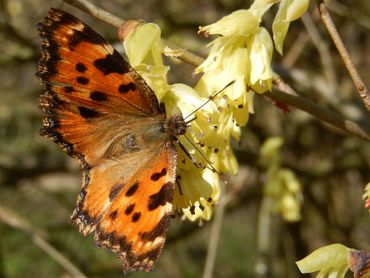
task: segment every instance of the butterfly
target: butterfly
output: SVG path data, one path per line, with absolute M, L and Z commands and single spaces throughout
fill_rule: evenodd
M 177 162 L 176 137 L 186 133 L 187 125 L 181 115 L 166 116 L 152 90 L 121 55 L 103 38 L 79 19 L 63 11 L 51 8 L 46 16 L 37 26 L 41 41 L 42 56 L 40 60 L 37 75 L 46 91 L 40 98 L 40 105 L 43 115 L 42 135 L 51 139 L 71 156 L 79 160 L 82 168 L 82 187 L 71 220 L 84 236 L 94 233 L 94 244 L 114 253 L 122 260 L 124 271 L 151 271 L 162 251 L 171 217 Z

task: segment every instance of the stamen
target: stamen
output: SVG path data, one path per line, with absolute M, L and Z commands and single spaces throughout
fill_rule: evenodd
M 220 176 L 220 173 L 215 168 L 212 164 L 212 163 L 204 154 L 204 153 L 194 144 L 193 143 L 184 133 L 184 136 L 188 141 L 199 153 L 205 160 L 207 162 L 210 167 L 209 169 L 213 171 L 211 172 L 217 173 L 218 176 Z
M 193 121 L 197 119 L 197 116 L 193 116 L 195 117 L 185 122 L 186 125 Z
M 184 118 L 184 120 L 185 120 L 192 115 L 198 111 L 203 107 L 209 102 L 213 100 L 216 96 L 222 92 L 236 81 L 234 80 L 229 83 L 223 88 L 219 91 L 213 95 L 210 96 L 208 100 L 199 107 L 196 109 L 194 111 Z

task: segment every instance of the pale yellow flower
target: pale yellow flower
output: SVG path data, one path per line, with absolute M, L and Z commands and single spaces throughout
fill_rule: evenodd
M 267 168 L 267 177 L 264 190 L 265 198 L 269 198 L 272 205 L 271 207 L 275 213 L 281 214 L 282 218 L 287 221 L 299 221 L 301 218 L 300 209 L 301 211 L 301 205 L 303 200 L 302 187 L 294 172 L 285 168 L 281 168 L 280 161 L 281 159 L 280 154 L 280 150 L 283 144 L 282 138 L 278 137 L 271 137 L 265 141 L 261 148 L 261 164 Z
M 344 278 L 349 266 L 348 267 L 347 257 L 349 253 L 350 249 L 343 245 L 339 244 L 332 244 L 327 246 L 322 247 L 314 251 L 309 255 L 296 263 L 301 273 L 309 273 L 319 271 L 317 277 L 320 278 L 329 277 Z
M 210 25 L 199 28 L 199 31 L 208 34 L 215 34 L 225 36 L 230 36 L 241 35 L 245 36 L 255 32 L 255 29 L 259 27 L 260 22 L 260 18 L 256 17 L 250 10 L 238 10 L 222 18 L 215 23 Z
M 279 6 L 278 12 L 274 19 L 273 26 L 273 36 L 275 47 L 280 54 L 284 53 L 283 52 L 283 43 L 285 39 L 290 23 L 295 20 L 302 16 L 306 11 L 309 5 L 309 0 L 281 0 Z
M 265 92 L 267 90 L 271 90 L 272 84 L 273 72 L 271 66 L 272 55 L 273 49 L 273 44 L 270 35 L 266 29 L 261 26 L 258 31 L 249 42 L 248 47 L 251 67 L 250 78 L 250 82 L 251 86 L 256 92 L 261 93 Z
M 166 92 L 170 90 L 170 87 L 167 82 L 167 74 L 169 67 L 163 64 L 162 54 L 164 49 L 163 43 L 161 39 L 161 30 L 156 24 L 150 23 L 139 25 L 129 33 L 123 42 L 124 49 L 131 65 L 148 84 L 154 91 L 159 101 L 162 99 Z

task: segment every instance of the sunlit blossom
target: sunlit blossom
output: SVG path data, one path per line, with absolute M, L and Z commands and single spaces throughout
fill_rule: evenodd
M 296 262 L 297 265 L 301 273 L 309 273 L 319 271 L 317 277 L 321 278 L 326 277 L 331 277 L 344 278 L 347 271 L 349 267 L 348 265 L 347 258 L 350 249 L 343 245 L 339 244 L 332 244 L 327 246 L 322 247 L 314 251 L 302 260 Z
M 281 0 L 279 6 L 278 12 L 274 19 L 273 26 L 273 37 L 276 49 L 281 55 L 283 51 L 283 43 L 285 39 L 290 23 L 295 20 L 302 16 L 306 11 L 309 5 L 309 0 Z

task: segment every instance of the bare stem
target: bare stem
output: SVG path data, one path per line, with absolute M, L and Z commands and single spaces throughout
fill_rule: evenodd
M 203 278 L 213 278 L 212 272 L 213 273 L 219 242 L 222 226 L 225 210 L 228 201 L 225 195 L 221 194 L 222 197 L 220 199 L 217 208 L 216 206 L 215 214 L 211 230 L 208 247 L 207 255 L 203 274 Z
M 356 88 L 366 108 L 370 111 L 370 95 L 363 81 L 357 71 L 352 62 L 341 38 L 338 32 L 324 3 L 320 3 L 320 12 L 322 20 L 326 27 L 345 65 L 349 73 L 352 78 Z
M 359 126 L 357 123 L 353 122 L 320 107 L 308 99 L 300 96 L 292 89 L 280 78 L 274 78 L 274 83 L 280 91 L 279 93 L 275 92 L 270 92 L 263 94 L 265 96 L 277 101 L 281 101 L 289 105 L 305 111 L 324 123 L 328 123 L 346 132 L 364 139 L 370 141 L 370 137 L 369 133 Z M 97 7 L 86 0 L 63 0 L 66 2 L 113 26 L 119 28 L 124 22 L 123 20 Z M 185 62 L 198 67 L 204 60 L 203 58 L 184 49 L 168 41 L 164 41 L 166 46 L 177 53 L 176 57 Z M 369 101 L 367 95 L 367 90 L 363 85 L 366 95 L 363 100 Z
M 218 246 L 225 212 L 228 204 L 237 197 L 240 193 L 245 184 L 249 183 L 253 178 L 250 172 L 245 169 L 246 168 L 241 168 L 237 176 L 232 179 L 228 186 L 228 191 L 226 192 L 225 188 L 223 183 L 220 183 L 221 197 L 217 206 L 215 212 L 214 220 L 212 224 L 210 237 L 209 239 L 208 250 L 203 274 L 203 278 L 212 278 L 215 264 Z
M 65 2 L 89 14 L 96 18 L 113 26 L 117 28 L 119 28 L 125 21 L 102 9 L 88 1 L 84 0 L 62 0 Z

